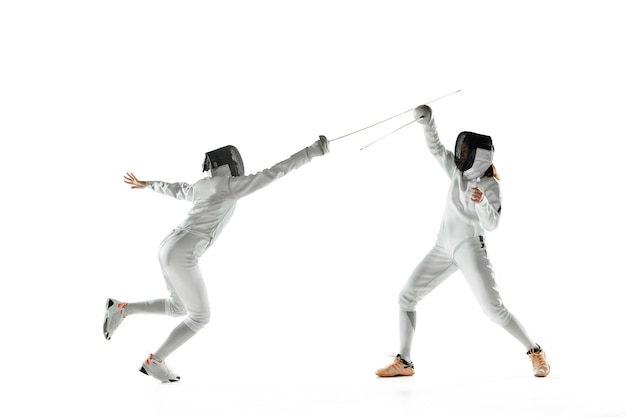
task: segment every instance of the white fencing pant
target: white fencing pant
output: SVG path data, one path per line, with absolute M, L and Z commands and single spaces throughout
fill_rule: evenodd
M 501 326 L 510 333 L 526 347 L 534 345 L 519 322 L 504 305 L 498 290 L 493 269 L 487 253 L 483 236 L 476 236 L 464 240 L 455 247 L 448 249 L 438 242 L 417 266 L 402 289 L 399 295 L 399 302 L 401 318 L 403 313 L 415 311 L 417 303 L 456 271 L 461 271 L 478 301 L 484 313 L 495 323 Z M 403 323 L 410 323 L 410 320 L 401 320 L 401 353 L 406 352 L 402 356 L 410 356 L 411 339 L 407 339 L 407 332 Z
M 205 283 L 198 264 L 198 260 L 210 246 L 211 241 L 192 233 L 180 230 L 174 230 L 162 241 L 159 252 L 159 260 L 170 296 L 165 302 L 166 314 L 173 316 L 182 316 L 187 315 L 183 322 L 194 332 L 200 331 L 210 320 L 210 310 L 208 296 Z

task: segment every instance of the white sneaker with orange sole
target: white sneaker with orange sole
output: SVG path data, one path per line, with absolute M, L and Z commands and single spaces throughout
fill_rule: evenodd
M 180 381 L 180 376 L 173 371 L 164 361 L 157 358 L 151 353 L 148 358 L 142 362 L 142 364 L 139 370 L 143 373 L 147 375 L 151 376 L 158 380 L 162 382 L 176 382 Z
M 119 326 L 124 318 L 126 317 L 126 308 L 129 303 L 121 302 L 112 298 L 108 298 L 106 302 L 105 309 L 105 316 L 104 320 L 103 329 L 104 337 L 108 340 L 110 340 L 112 335 Z

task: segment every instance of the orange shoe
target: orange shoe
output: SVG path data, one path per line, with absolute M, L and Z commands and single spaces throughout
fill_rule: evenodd
M 546 360 L 546 355 L 539 345 L 527 352 L 527 354 L 531 362 L 532 362 L 534 375 L 536 377 L 545 377 L 549 374 L 551 369 L 549 365 Z
M 397 354 L 394 359 L 393 363 L 384 368 L 378 369 L 375 373 L 380 377 L 410 376 L 414 375 L 414 367 L 412 362 L 408 362 L 402 358 L 400 354 Z

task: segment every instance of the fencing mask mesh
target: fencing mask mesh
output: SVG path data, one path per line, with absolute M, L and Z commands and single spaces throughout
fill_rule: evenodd
M 236 147 L 228 145 L 212 151 L 206 152 L 203 167 L 203 172 L 209 171 L 213 168 L 216 168 L 223 165 L 228 165 L 232 176 L 240 176 L 244 175 L 244 165 L 240 154 Z
M 455 163 L 458 169 L 463 173 L 463 177 L 467 180 L 472 180 L 478 178 L 484 174 L 487 169 L 492 165 L 494 149 L 490 136 L 483 135 L 471 132 L 464 131 L 458 135 L 455 148 Z

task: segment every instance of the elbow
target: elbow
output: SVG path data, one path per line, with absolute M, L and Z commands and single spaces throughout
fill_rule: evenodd
M 481 222 L 481 227 L 482 225 L 483 229 L 489 232 L 495 231 L 498 228 L 499 224 L 499 217 L 494 217 L 485 222 Z
M 495 223 L 490 223 L 486 225 L 483 225 L 483 227 L 486 231 L 491 232 L 495 231 L 498 227 L 498 222 L 493 222 Z

